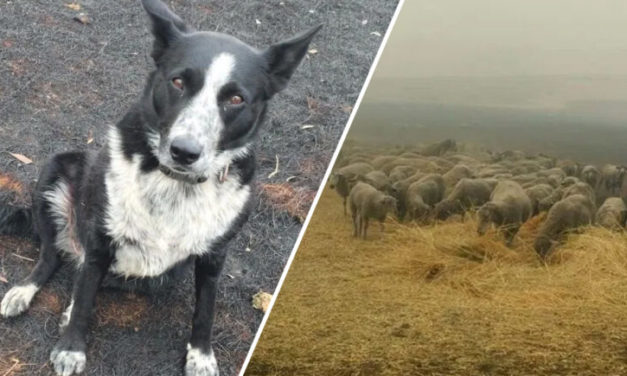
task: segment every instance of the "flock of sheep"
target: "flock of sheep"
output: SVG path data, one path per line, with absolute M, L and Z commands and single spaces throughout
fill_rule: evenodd
M 365 238 L 370 218 L 382 224 L 389 212 L 395 214 L 399 221 L 415 221 L 420 224 L 433 223 L 459 214 L 463 222 L 466 212 L 476 211 L 478 222 L 477 234 L 482 235 L 493 224 L 503 236 L 507 245 L 511 245 L 519 229 L 526 221 L 544 211 L 549 211 L 536 236 L 534 248 L 543 259 L 566 233 L 593 224 L 617 230 L 624 230 L 627 219 L 627 179 L 624 179 L 627 168 L 609 164 L 603 166 L 583 165 L 570 160 L 559 160 L 543 154 L 529 155 L 520 151 L 509 151 L 498 153 L 484 151 L 462 152 L 454 140 L 446 140 L 425 147 L 417 151 L 389 150 L 373 153 L 365 148 L 356 146 L 345 146 L 330 178 L 330 186 L 343 198 L 345 215 L 349 204 L 354 228 L 354 235 Z

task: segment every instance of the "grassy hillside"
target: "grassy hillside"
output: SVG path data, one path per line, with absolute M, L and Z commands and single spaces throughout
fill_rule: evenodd
M 246 375 L 601 375 L 627 375 L 627 235 L 594 228 L 570 236 L 545 265 L 538 260 L 531 245 L 541 217 L 532 219 L 521 230 L 513 249 L 506 248 L 494 232 L 478 237 L 474 219 L 461 224 L 458 217 L 431 227 L 404 225 L 388 220 L 383 234 L 374 223 L 367 241 L 352 238 L 350 219 L 342 216 L 341 199 L 328 188 L 323 194 L 247 371 Z

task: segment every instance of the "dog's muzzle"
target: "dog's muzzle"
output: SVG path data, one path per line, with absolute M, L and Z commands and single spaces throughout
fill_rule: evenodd
M 206 182 L 209 178 L 204 176 L 198 177 L 176 171 L 167 166 L 160 164 L 159 169 L 162 173 L 171 178 L 177 180 L 185 182 L 191 184 L 198 184 Z M 218 183 L 223 183 L 227 178 L 229 171 L 229 164 L 219 173 L 218 178 Z
M 193 176 L 186 174 L 178 172 L 164 165 L 159 165 L 159 169 L 162 173 L 171 178 L 177 180 L 185 182 L 191 184 L 196 184 L 203 183 L 209 179 L 206 177 L 201 177 Z

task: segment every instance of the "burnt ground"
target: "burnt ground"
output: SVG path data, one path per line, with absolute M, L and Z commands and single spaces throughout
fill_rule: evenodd
M 258 146 L 258 202 L 249 222 L 229 247 L 229 258 L 221 280 L 213 345 L 224 376 L 237 374 L 263 314 L 251 307 L 251 297 L 260 290 L 273 292 L 318 185 L 365 78 L 382 38 L 371 32 L 384 34 L 397 2 L 386 0 L 350 1 L 169 1 L 173 9 L 197 28 L 231 33 L 250 44 L 262 47 L 321 22 L 326 25 L 311 47 L 318 52 L 309 54 L 293 78 L 288 89 L 274 98 Z M 151 42 L 146 17 L 138 1 L 79 0 L 80 11 L 67 6 L 71 1 L 0 1 L 0 182 L 2 199 L 29 203 L 29 192 L 44 161 L 56 152 L 102 147 L 107 126 L 116 123 L 139 94 L 152 63 L 149 56 Z M 147 293 L 104 289 L 99 295 L 88 343 L 88 375 L 180 375 L 192 312 L 191 275 L 188 271 L 182 283 Z M 28 314 L 12 320 L 0 320 L 0 375 L 51 375 L 48 354 L 58 337 L 57 325 L 61 310 L 69 303 L 72 269 L 65 265 L 38 295 Z M 30 271 L 38 252 L 30 242 L 0 237 L 0 296 Z M 83 24 L 72 19 L 80 12 L 87 13 L 91 23 Z M 33 164 L 23 164 L 9 153 L 19 153 L 33 160 Z M 276 158 L 280 161 L 278 173 L 268 177 L 275 168 Z

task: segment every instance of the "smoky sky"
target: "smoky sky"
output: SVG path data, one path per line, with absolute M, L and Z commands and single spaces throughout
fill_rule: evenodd
M 624 163 L 627 120 L 627 0 L 406 0 L 394 26 L 351 129 L 350 138 L 373 142 L 412 145 L 416 142 L 433 142 L 448 138 L 484 146 L 495 150 L 518 149 L 533 152 L 540 152 L 590 163 Z
M 562 75 L 616 75 L 627 76 L 627 1 L 619 0 L 406 0 L 380 62 L 376 77 L 495 76 Z
M 603 103 L 585 108 L 599 113 L 610 112 L 613 118 L 627 121 L 627 0 L 406 0 L 392 31 L 364 100 L 365 103 L 376 102 L 435 103 L 477 106 L 542 109 L 562 109 L 583 111 L 582 103 Z

